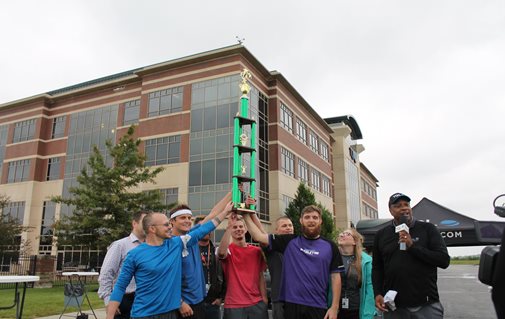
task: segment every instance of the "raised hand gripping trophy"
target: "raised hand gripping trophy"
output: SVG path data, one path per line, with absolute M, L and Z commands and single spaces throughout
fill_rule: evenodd
M 255 198 L 255 171 L 256 149 L 256 121 L 249 117 L 249 99 L 248 95 L 250 88 L 248 81 L 252 76 L 249 70 L 245 69 L 241 72 L 241 82 L 239 85 L 242 95 L 239 111 L 234 118 L 233 164 L 232 187 L 232 201 L 234 205 L 234 209 L 238 214 L 255 213 L 255 205 L 246 206 L 245 201 L 247 197 Z M 244 162 L 244 155 L 250 154 L 249 172 L 247 172 L 247 167 Z M 247 136 L 244 128 L 250 125 L 250 136 Z M 245 184 L 249 184 L 249 193 L 247 194 L 244 187 Z

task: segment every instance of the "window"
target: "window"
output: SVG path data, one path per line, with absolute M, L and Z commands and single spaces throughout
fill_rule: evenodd
M 365 216 L 371 218 L 378 218 L 378 211 L 376 210 L 372 207 L 366 204 L 363 204 L 363 211 Z
M 296 133 L 298 138 L 303 144 L 307 144 L 307 129 L 306 124 L 299 119 L 297 117 L 296 124 Z
M 6 205 L 3 209 L 3 215 L 6 216 L 10 215 L 11 217 L 15 219 L 21 224 L 23 223 L 24 219 L 25 202 L 23 201 L 21 202 L 11 202 Z
M 39 254 L 50 253 L 52 246 L 55 219 L 56 203 L 49 201 L 44 201 L 43 206 L 42 218 L 41 225 L 39 247 Z
M 320 191 L 320 172 L 312 168 L 311 169 L 311 185 L 314 190 Z
M 123 121 L 123 125 L 130 125 L 138 122 L 139 118 L 140 104 L 140 99 L 132 101 L 130 101 L 125 103 L 124 116 Z
M 60 178 L 60 168 L 61 166 L 59 157 L 49 158 L 48 163 L 47 174 L 46 179 L 47 181 L 51 180 L 55 180 Z
M 282 194 L 281 211 L 281 213 L 285 214 L 285 212 L 289 206 L 290 203 L 294 200 L 293 198 L 286 195 Z
M 59 117 L 53 118 L 52 129 L 52 133 L 51 137 L 52 139 L 59 138 L 64 136 L 65 124 L 66 118 L 65 116 L 61 116 Z
M 9 124 L 4 124 L 6 125 L 0 125 L 0 180 L 1 180 L 3 168 L 3 164 L 5 155 L 6 149 L 8 130 Z
M 281 171 L 292 177 L 294 177 L 294 156 L 291 152 L 284 148 L 281 148 Z
M 7 183 L 11 183 L 27 181 L 29 176 L 30 166 L 30 160 L 21 160 L 17 161 L 13 161 L 8 163 L 8 174 Z
M 34 119 L 30 119 L 32 120 L 28 120 L 15 123 L 13 142 L 14 143 L 28 140 L 33 139 L 35 131 L 36 120 Z
M 146 140 L 145 145 L 145 152 L 146 160 L 145 165 L 148 166 L 168 164 L 176 163 L 180 162 L 180 151 L 181 139 L 179 134 L 174 136 Z
M 309 143 L 310 147 L 315 153 L 319 153 L 318 140 L 318 138 L 316 134 L 313 130 L 309 130 Z
M 280 109 L 280 122 L 282 126 L 290 132 L 292 132 L 293 128 L 293 112 L 287 108 L 288 107 L 283 104 L 281 104 Z
M 322 176 L 322 193 L 328 196 L 331 196 L 330 179 L 327 177 L 323 175 Z
M 116 104 L 69 114 L 68 134 L 66 146 L 66 156 L 60 160 L 65 162 L 65 171 L 63 176 L 63 183 L 62 196 L 66 198 L 70 198 L 69 188 L 77 185 L 77 176 L 80 175 L 82 168 L 87 167 L 87 163 L 89 156 L 93 150 L 93 145 L 96 145 L 103 156 L 107 166 L 112 167 L 112 157 L 107 153 L 106 141 L 110 139 L 112 141 L 116 141 L 116 129 L 118 122 L 118 113 L 119 105 Z M 69 216 L 73 214 L 73 206 L 62 204 L 60 210 L 60 216 Z
M 308 164 L 304 161 L 300 159 L 298 159 L 298 176 L 299 180 L 307 184 L 308 184 Z
M 178 188 L 169 188 L 165 189 L 160 189 L 161 195 L 162 193 L 162 198 L 163 204 L 167 205 L 170 204 L 178 202 Z
M 349 147 L 349 155 L 353 162 L 356 163 L 358 157 L 358 153 L 351 147 Z
M 172 88 L 153 92 L 149 94 L 148 110 L 148 117 L 150 117 L 178 112 L 182 111 L 183 87 L 176 87 Z
M 377 195 L 376 190 L 372 185 L 362 178 L 361 179 L 362 187 L 362 191 L 364 192 L 374 199 L 377 200 Z
M 320 142 L 320 150 L 321 156 L 325 161 L 329 161 L 329 149 L 327 144 L 323 142 Z

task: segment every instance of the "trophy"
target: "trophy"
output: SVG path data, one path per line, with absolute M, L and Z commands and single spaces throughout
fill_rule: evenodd
M 248 197 L 255 198 L 255 171 L 256 149 L 255 145 L 256 133 L 256 121 L 249 117 L 249 99 L 248 94 L 250 90 L 250 86 L 248 83 L 252 76 L 249 70 L 245 69 L 241 73 L 241 80 L 239 87 L 242 94 L 241 98 L 240 109 L 234 118 L 233 163 L 232 186 L 232 201 L 234 205 L 234 211 L 240 214 L 255 212 L 255 205 L 246 205 L 245 201 Z M 249 156 L 249 172 L 247 172 L 247 167 L 244 160 Z M 244 184 L 249 184 L 248 193 L 244 191 Z M 246 134 L 245 129 L 250 126 L 250 137 Z

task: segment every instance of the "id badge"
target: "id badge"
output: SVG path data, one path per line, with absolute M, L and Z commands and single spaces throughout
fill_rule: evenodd
M 345 298 L 342 298 L 342 309 L 348 309 L 349 307 L 349 299 L 347 297 L 343 297 Z
M 206 292 L 207 294 L 210 288 L 210 284 L 206 284 L 205 286 L 206 290 Z

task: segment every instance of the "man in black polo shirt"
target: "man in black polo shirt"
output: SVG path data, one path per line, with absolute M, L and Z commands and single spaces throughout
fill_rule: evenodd
M 443 308 L 439 300 L 437 284 L 437 267 L 444 268 L 449 267 L 450 259 L 446 246 L 438 230 L 433 224 L 420 221 L 413 219 L 409 196 L 399 193 L 394 193 L 389 200 L 389 210 L 394 219 L 391 224 L 380 230 L 375 236 L 373 252 L 373 266 L 372 275 L 376 306 L 380 310 L 384 312 L 384 318 L 391 319 L 401 318 L 424 319 L 429 319 L 443 318 Z M 384 301 L 384 296 L 389 290 L 397 291 L 395 302 L 397 309 L 393 311 L 387 307 Z M 400 219 L 403 215 L 409 230 L 402 230 L 396 233 L 396 226 L 400 226 Z M 399 249 L 403 242 L 406 250 Z

